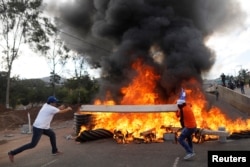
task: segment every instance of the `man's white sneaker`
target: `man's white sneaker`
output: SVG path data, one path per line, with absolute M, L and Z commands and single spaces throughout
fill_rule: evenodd
M 187 154 L 184 158 L 184 160 L 187 160 L 195 156 L 195 153 L 191 153 Z

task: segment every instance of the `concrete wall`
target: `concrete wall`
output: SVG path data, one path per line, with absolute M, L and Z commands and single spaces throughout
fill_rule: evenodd
M 219 96 L 220 99 L 222 99 L 236 108 L 240 111 L 241 111 L 247 114 L 248 115 L 250 115 L 250 98 L 242 94 L 236 92 L 232 90 L 222 86 L 218 86 Z

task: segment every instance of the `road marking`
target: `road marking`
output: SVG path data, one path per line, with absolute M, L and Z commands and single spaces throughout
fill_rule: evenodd
M 180 158 L 178 157 L 177 157 L 174 162 L 173 166 L 171 167 L 177 167 L 178 163 Z
M 53 163 L 57 161 L 59 159 L 55 159 L 55 160 L 49 162 L 41 166 L 42 167 L 46 167 Z

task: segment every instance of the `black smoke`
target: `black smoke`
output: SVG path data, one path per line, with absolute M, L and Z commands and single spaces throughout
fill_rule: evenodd
M 240 9 L 239 4 L 234 0 L 76 0 L 72 3 L 66 3 L 60 6 L 57 15 L 62 30 L 83 40 L 80 40 L 64 35 L 63 38 L 71 48 L 85 55 L 93 66 L 102 68 L 102 90 L 107 90 L 111 91 L 113 95 L 119 95 L 120 88 L 130 82 L 134 74 L 131 65 L 136 59 L 141 58 L 144 63 L 154 67 L 157 72 L 161 77 L 157 88 L 166 99 L 174 92 L 181 87 L 183 83 L 191 79 L 195 79 L 202 83 L 201 76 L 208 72 L 213 65 L 216 59 L 215 54 L 210 48 L 206 47 L 204 43 L 207 38 L 214 33 L 227 32 L 242 24 L 244 20 L 244 14 Z M 157 60 L 157 53 L 161 53 Z M 152 52 L 152 46 L 155 46 Z

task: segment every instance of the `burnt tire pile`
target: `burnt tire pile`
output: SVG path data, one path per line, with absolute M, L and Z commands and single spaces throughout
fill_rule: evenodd
M 238 132 L 234 132 L 226 139 L 243 139 L 250 138 L 250 130 L 245 130 L 243 131 Z
M 74 121 L 76 133 L 78 135 L 81 129 L 81 126 L 84 126 L 88 128 L 89 129 L 90 129 L 95 126 L 94 124 L 95 120 L 94 122 L 95 118 L 94 115 L 90 114 L 74 113 Z
M 96 129 L 94 130 L 86 130 L 80 133 L 80 134 L 75 140 L 78 142 L 85 142 L 97 140 L 102 139 L 109 138 L 113 138 L 113 133 L 105 129 Z

